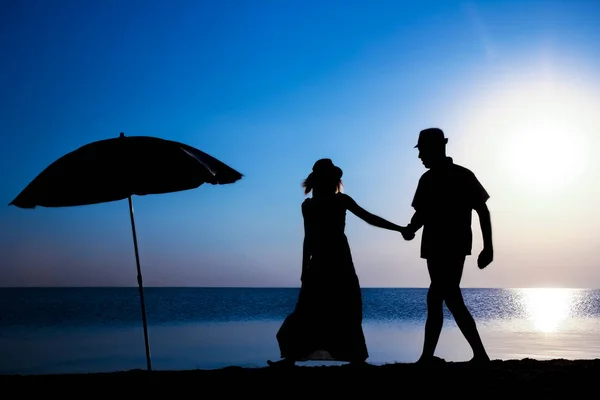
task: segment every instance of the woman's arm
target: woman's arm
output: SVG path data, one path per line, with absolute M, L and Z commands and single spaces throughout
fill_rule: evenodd
M 381 228 L 401 232 L 405 231 L 405 227 L 400 226 L 390 222 L 376 215 L 370 213 L 361 207 L 349 196 L 344 194 L 347 209 L 360 218 L 369 224 Z
M 308 270 L 309 261 L 311 256 L 310 252 L 309 243 L 305 235 L 305 237 L 303 243 L 302 267 L 301 278 L 302 283 L 304 281 L 304 277 Z
M 303 242 L 302 263 L 302 268 L 301 281 L 305 280 L 304 279 L 305 273 L 308 269 L 309 263 L 311 256 L 312 249 L 311 247 L 312 237 L 310 228 L 307 222 L 306 213 L 306 206 L 304 202 L 302 205 L 302 211 L 304 223 L 304 238 Z

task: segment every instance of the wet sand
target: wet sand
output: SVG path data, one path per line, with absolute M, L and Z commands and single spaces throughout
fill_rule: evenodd
M 590 360 L 496 360 L 484 366 L 460 362 L 452 362 L 428 367 L 410 363 L 402 363 L 360 367 L 340 366 L 305 367 L 300 365 L 289 369 L 271 368 L 250 368 L 232 367 L 210 370 L 164 371 L 149 372 L 140 370 L 108 373 L 45 375 L 0 375 L 0 383 L 5 393 L 9 390 L 16 395 L 37 394 L 82 397 L 94 396 L 101 393 L 119 397 L 123 394 L 132 396 L 144 394 L 169 398 L 182 397 L 219 398 L 232 396 L 282 398 L 305 396 L 321 398 L 327 397 L 352 396 L 420 397 L 435 394 L 453 397 L 487 399 L 511 396 L 521 398 L 524 394 L 554 398 L 577 395 L 596 396 L 600 373 L 600 359 Z

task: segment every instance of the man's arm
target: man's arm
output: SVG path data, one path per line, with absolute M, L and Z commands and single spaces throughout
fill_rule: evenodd
M 408 230 L 414 235 L 422 226 L 423 228 L 424 222 L 422 217 L 422 213 L 415 211 L 415 212 L 412 217 L 410 222 L 407 226 L 407 230 Z
M 494 253 L 492 235 L 491 218 L 489 210 L 485 203 L 482 203 L 475 208 L 479 218 L 483 241 L 483 249 L 480 254 L 478 258 L 478 267 L 482 269 L 489 265 L 493 260 Z
M 427 187 L 425 179 L 426 179 L 427 173 L 426 172 L 419 180 L 415 194 L 411 205 L 415 210 L 410 222 L 406 227 L 405 232 L 402 232 L 403 238 L 406 240 L 411 240 L 415 237 L 415 233 L 424 226 L 424 214 L 422 210 L 427 203 Z
M 485 203 L 481 205 L 474 209 L 478 213 L 480 223 L 483 240 L 483 247 L 493 249 L 492 232 L 490 211 Z

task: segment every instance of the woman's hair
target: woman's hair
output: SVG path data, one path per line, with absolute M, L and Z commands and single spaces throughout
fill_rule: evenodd
M 334 165 L 331 159 L 319 159 L 314 165 L 312 171 L 302 183 L 305 195 L 309 194 L 314 188 L 317 188 L 327 190 L 331 190 L 335 193 L 341 192 L 343 184 L 341 179 L 343 172 L 340 168 Z

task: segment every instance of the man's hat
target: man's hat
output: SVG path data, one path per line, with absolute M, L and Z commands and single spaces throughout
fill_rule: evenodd
M 414 148 L 427 147 L 433 145 L 447 144 L 448 140 L 444 135 L 443 131 L 438 128 L 428 128 L 420 131 L 418 142 Z

